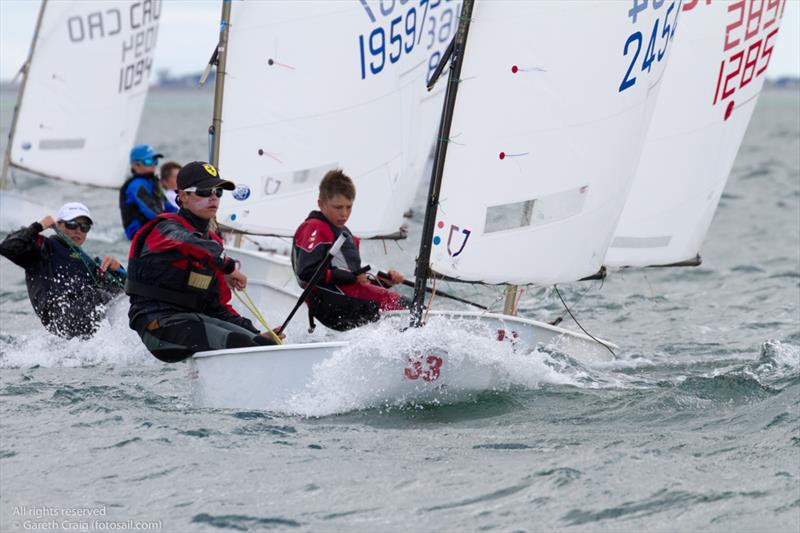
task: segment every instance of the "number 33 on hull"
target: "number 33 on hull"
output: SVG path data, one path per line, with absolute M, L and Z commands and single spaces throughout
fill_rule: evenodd
M 193 403 L 196 407 L 253 409 L 287 413 L 298 413 L 298 404 L 307 405 L 303 400 L 319 404 L 333 388 L 340 387 L 360 404 L 349 406 L 354 409 L 403 402 L 450 402 L 463 400 L 483 391 L 500 390 L 514 385 L 514 378 L 481 353 L 470 354 L 441 342 L 433 336 L 423 344 L 406 349 L 402 347 L 402 336 L 410 332 L 399 333 L 400 326 L 408 323 L 407 313 L 391 312 L 387 318 L 398 331 L 395 342 L 386 342 L 359 347 L 355 339 L 349 342 L 328 342 L 212 351 L 199 353 L 189 360 Z M 587 364 L 611 360 L 611 352 L 605 347 L 616 348 L 613 344 L 601 341 L 605 346 L 584 335 L 524 318 L 478 312 L 441 312 L 431 311 L 430 321 L 447 321 L 447 327 L 456 327 L 466 335 L 475 335 L 509 345 L 511 353 L 534 357 L 533 349 L 544 347 L 565 353 Z M 503 366 L 513 374 L 513 365 Z

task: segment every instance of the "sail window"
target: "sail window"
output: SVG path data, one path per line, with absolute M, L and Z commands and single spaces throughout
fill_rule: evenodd
M 263 194 L 267 196 L 279 193 L 294 192 L 298 190 L 316 186 L 330 169 L 338 168 L 338 165 L 334 163 L 308 168 L 262 176 L 262 186 Z
M 530 225 L 531 216 L 535 200 L 529 200 L 525 201 L 487 207 L 484 233 L 489 233 L 514 229 Z
M 484 230 L 485 234 L 516 229 L 543 225 L 566 219 L 577 215 L 583 211 L 588 188 L 583 186 L 533 199 L 517 202 L 487 207 Z
M 668 246 L 672 237 L 670 236 L 638 237 L 621 236 L 616 236 L 611 244 L 611 248 L 660 248 Z
M 338 164 L 334 163 L 299 170 L 292 172 L 292 183 L 303 183 L 310 182 L 315 184 L 319 183 L 327 172 L 332 169 L 338 168 Z
M 74 139 L 43 139 L 39 141 L 39 150 L 66 150 L 83 149 L 85 145 L 85 138 L 76 138 Z

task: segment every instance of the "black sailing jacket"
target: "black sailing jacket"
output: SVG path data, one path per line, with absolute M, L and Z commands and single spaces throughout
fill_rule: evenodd
M 0 254 L 24 269 L 29 298 L 36 313 L 45 327 L 54 334 L 67 338 L 93 336 L 105 314 L 105 305 L 116 295 L 123 291 L 115 285 L 109 276 L 101 276 L 98 265 L 91 263 L 89 258 L 85 258 L 91 269 L 91 274 L 84 261 L 59 237 L 45 237 L 40 234 L 42 227 L 38 221 L 9 235 L 0 245 Z
M 235 261 L 225 256 L 222 240 L 208 229 L 208 223 L 182 209 L 178 214 L 163 214 L 149 222 L 136 234 L 132 243 L 129 258 L 129 283 L 127 287 L 131 303 L 129 313 L 130 327 L 138 331 L 146 324 L 163 316 L 181 312 L 195 312 L 232 323 L 258 334 L 258 331 L 248 319 L 241 316 L 230 306 L 231 293 L 223 277 L 235 270 Z

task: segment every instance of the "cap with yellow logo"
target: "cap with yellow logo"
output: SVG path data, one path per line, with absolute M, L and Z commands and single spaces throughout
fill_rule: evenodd
M 217 169 L 212 165 L 205 162 L 196 161 L 184 165 L 180 170 L 177 177 L 177 189 L 184 190 L 193 187 L 200 189 L 204 189 L 221 188 L 227 190 L 234 190 L 236 185 L 232 182 L 221 178 Z

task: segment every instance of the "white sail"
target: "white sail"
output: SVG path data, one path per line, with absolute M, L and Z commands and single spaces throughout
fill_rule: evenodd
M 348 226 L 363 238 L 397 233 L 410 200 L 408 189 L 418 183 L 420 165 L 412 161 L 421 137 L 433 138 L 433 125 L 427 133 L 415 129 L 433 48 L 440 46 L 438 36 L 429 50 L 423 21 L 434 14 L 415 2 L 304 1 L 236 2 L 232 4 L 220 136 L 219 166 L 223 174 L 240 184 L 232 201 L 223 203 L 217 218 L 228 227 L 255 234 L 291 235 L 310 210 L 316 208 L 319 181 L 328 170 L 339 167 L 354 179 L 357 188 L 356 207 Z
M 599 271 L 636 168 L 678 15 L 678 2 L 644 2 L 644 9 L 634 10 L 630 1 L 566 2 L 536 0 L 476 2 L 469 31 L 445 165 L 431 259 L 432 270 L 457 279 L 490 283 L 552 283 L 576 280 Z
M 672 264 L 694 260 L 699 253 L 764 82 L 786 0 L 755 0 L 705 3 L 694 0 L 684 4 L 674 50 L 662 84 L 662 89 L 633 186 L 605 261 L 608 266 L 644 266 Z
M 41 25 L 28 70 L 10 153 L 10 165 L 48 176 L 80 183 L 110 187 L 119 186 L 124 179 L 130 149 L 133 145 L 148 88 L 161 13 L 161 0 L 124 1 L 120 0 L 52 1 L 46 3 Z
M 439 125 L 449 70 L 445 67 L 432 91 L 426 90 L 426 84 L 415 80 L 407 90 L 406 102 L 409 107 L 409 114 L 404 114 L 409 120 L 405 121 L 411 129 L 408 133 L 411 142 L 407 170 L 409 179 L 406 185 L 399 191 L 398 202 L 406 209 L 410 209 L 413 204 L 421 182 L 429 183 L 430 173 L 428 162 L 432 160 L 434 144 Z M 435 1 L 427 2 L 428 7 L 419 51 L 422 56 L 419 60 L 424 62 L 425 79 L 429 81 L 456 32 L 462 3 L 450 0 Z M 426 12 L 423 6 L 421 12 Z

